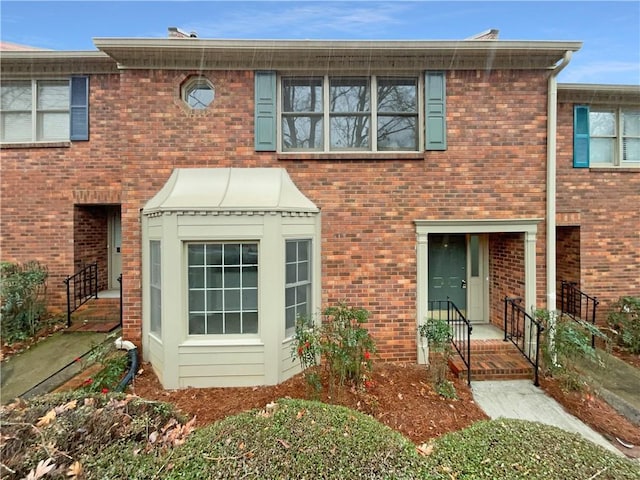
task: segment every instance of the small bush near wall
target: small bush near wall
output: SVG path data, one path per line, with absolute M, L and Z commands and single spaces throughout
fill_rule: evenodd
M 22 264 L 4 262 L 0 264 L 1 327 L 1 333 L 4 342 L 9 343 L 25 339 L 36 334 L 42 317 L 46 311 L 46 282 L 48 275 L 48 271 L 46 267 L 35 261 Z
M 608 316 L 608 324 L 615 336 L 615 339 L 619 345 L 627 349 L 632 353 L 640 353 L 640 297 L 621 297 L 617 302 L 613 304 L 612 309 Z

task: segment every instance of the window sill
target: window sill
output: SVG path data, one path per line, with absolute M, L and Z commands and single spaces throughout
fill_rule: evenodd
M 607 172 L 632 172 L 637 173 L 640 169 L 640 165 L 636 166 L 590 166 L 588 171 Z
M 277 152 L 277 160 L 424 160 L 424 152 L 316 152 Z
M 259 338 L 254 337 L 252 338 L 220 338 L 221 334 L 217 336 L 208 336 L 208 338 L 198 339 L 190 338 L 179 344 L 179 347 L 206 347 L 229 346 L 264 346 L 264 342 Z
M 0 149 L 15 149 L 38 148 L 67 148 L 71 147 L 71 141 L 59 141 L 55 142 L 33 142 L 11 143 L 0 143 Z

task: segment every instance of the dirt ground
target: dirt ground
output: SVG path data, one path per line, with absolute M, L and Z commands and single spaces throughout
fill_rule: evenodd
M 450 377 L 454 382 L 458 400 L 445 399 L 435 393 L 430 384 L 425 366 L 409 364 L 375 363 L 373 374 L 373 386 L 364 392 L 348 391 L 337 391 L 330 395 L 326 388 L 319 399 L 325 402 L 343 405 L 365 412 L 419 444 L 448 432 L 459 430 L 488 417 L 474 402 L 471 392 L 464 381 Z M 149 364 L 143 364 L 143 373 L 135 378 L 133 392 L 139 396 L 173 403 L 188 416 L 196 415 L 198 425 L 204 425 L 225 417 L 248 409 L 261 407 L 280 397 L 312 398 L 311 392 L 301 374 L 277 386 L 246 388 L 216 388 L 167 391 L 161 387 Z M 615 443 L 617 438 L 628 444 L 634 444 L 634 448 L 619 447 L 627 456 L 640 457 L 640 427 L 633 424 L 598 397 L 588 392 L 565 392 L 554 379 L 542 379 L 542 387 L 571 413 Z

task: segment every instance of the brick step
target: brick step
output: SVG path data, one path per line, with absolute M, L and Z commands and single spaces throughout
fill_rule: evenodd
M 470 344 L 470 349 L 473 355 L 474 353 L 478 354 L 485 353 L 494 353 L 515 352 L 517 351 L 514 346 L 510 341 L 506 341 L 500 340 L 492 339 L 490 340 L 472 340 Z
M 118 327 L 120 323 L 120 298 L 99 298 L 90 300 L 73 313 L 71 317 L 71 327 L 65 330 L 69 332 L 78 331 L 108 332 Z
M 471 351 L 471 381 L 486 380 L 529 379 L 533 378 L 534 371 L 533 367 L 521 353 L 511 344 L 509 349 L 501 349 L 497 351 Z M 449 366 L 452 372 L 460 378 L 466 378 L 467 374 L 467 369 L 459 355 L 450 357 Z

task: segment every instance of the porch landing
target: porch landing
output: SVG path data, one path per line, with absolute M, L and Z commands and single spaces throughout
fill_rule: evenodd
M 491 324 L 474 324 L 471 339 L 470 349 L 471 353 L 471 381 L 492 380 L 500 380 L 533 379 L 534 371 L 533 367 L 516 347 L 509 341 L 505 342 L 503 331 Z M 467 378 L 467 368 L 456 352 L 449 361 L 449 367 L 454 374 L 461 378 Z
M 98 298 L 90 300 L 71 314 L 71 326 L 64 331 L 66 332 L 100 332 L 105 333 L 110 332 L 120 326 L 120 303 L 119 292 L 110 291 L 98 292 Z

